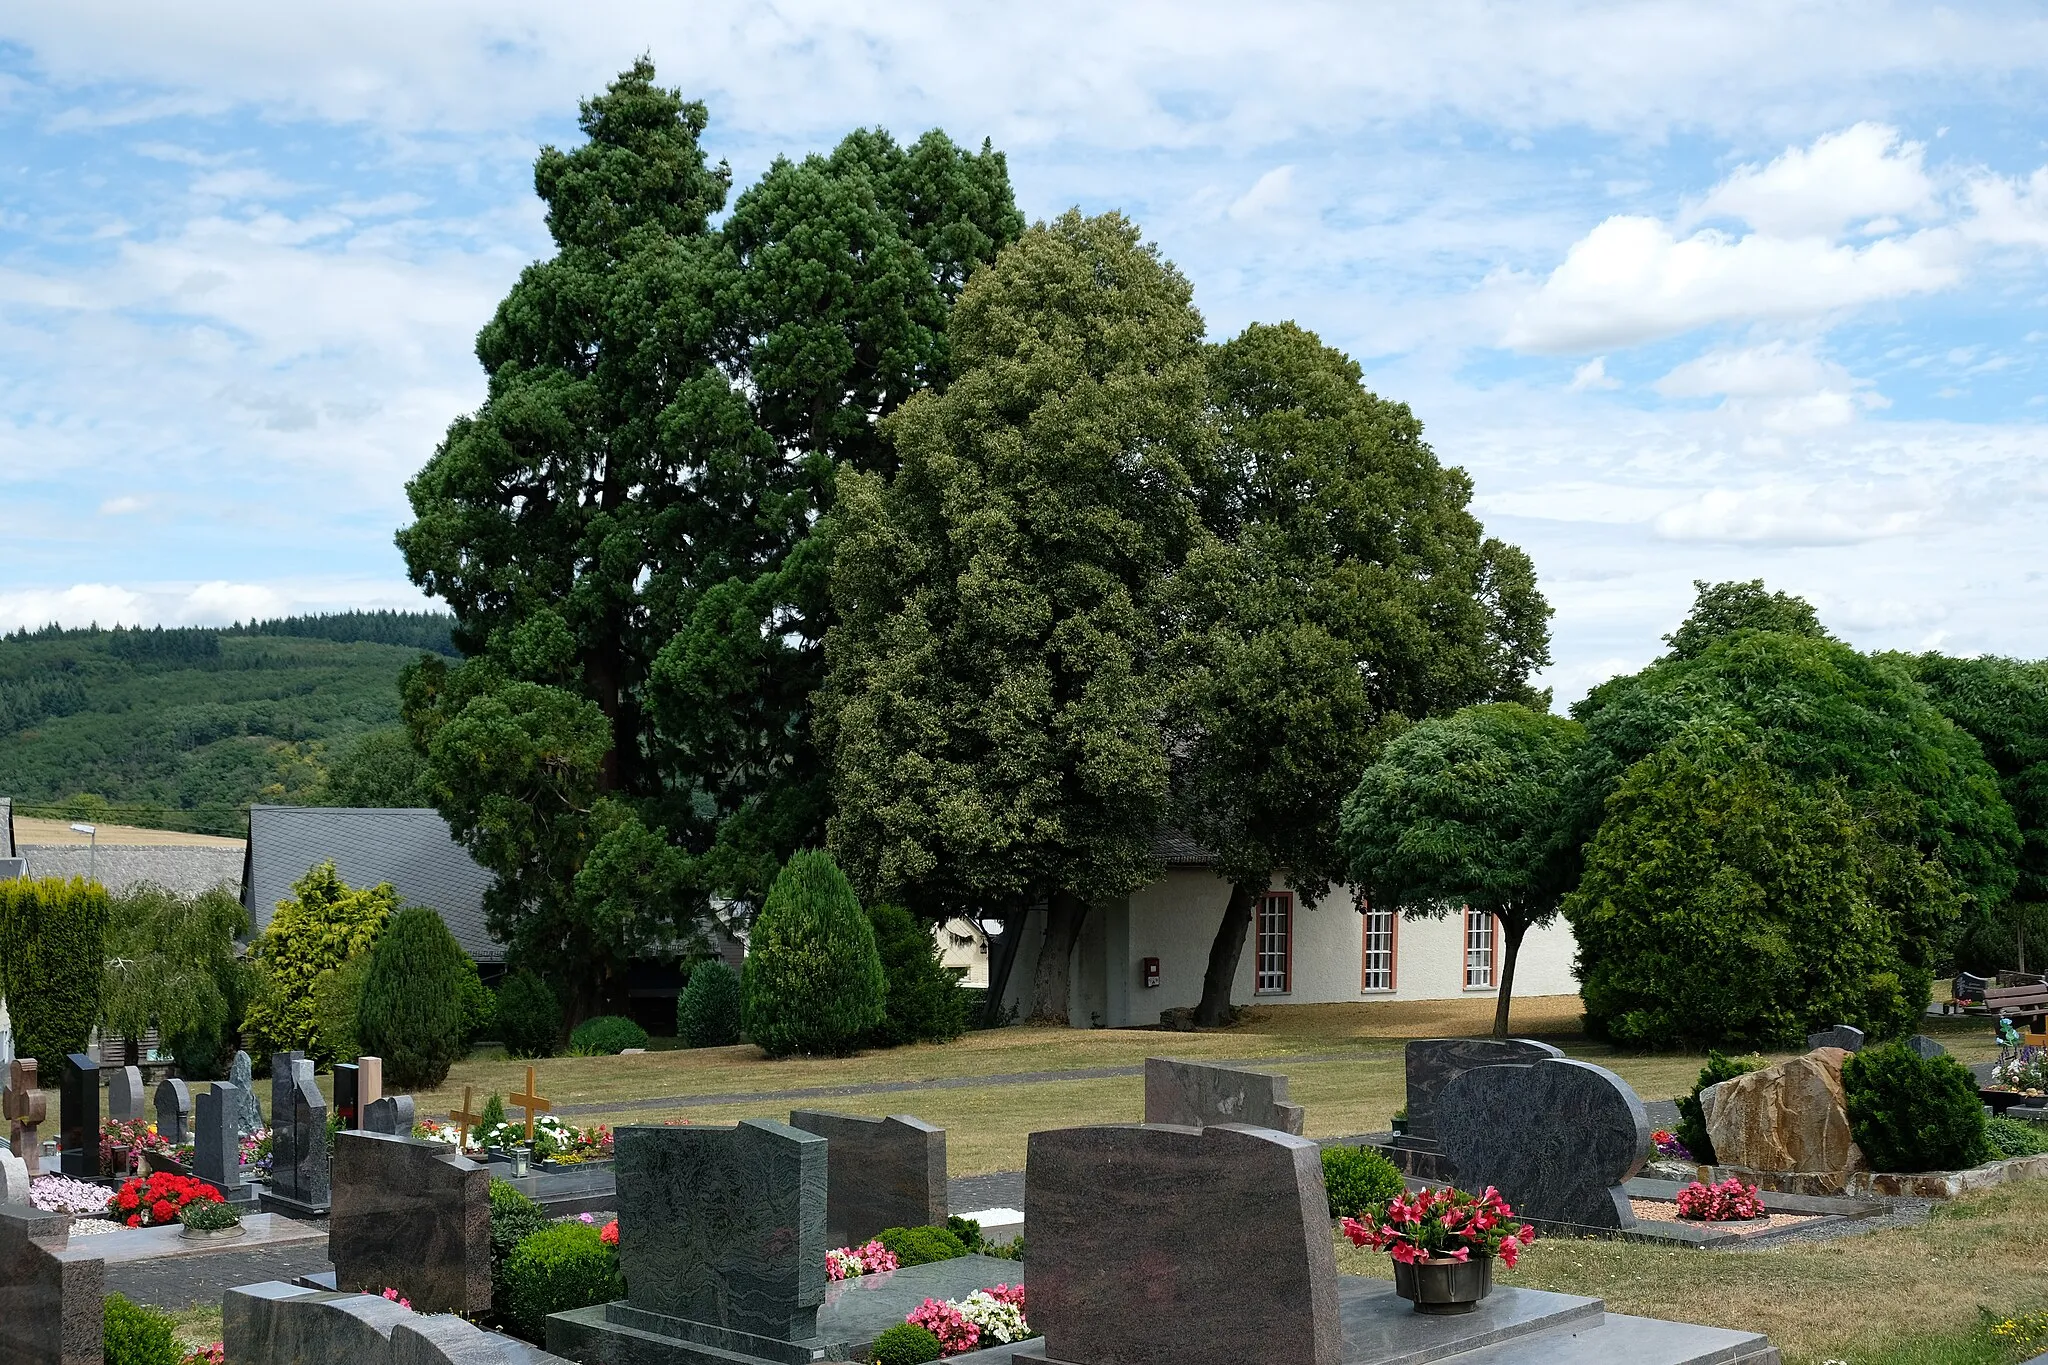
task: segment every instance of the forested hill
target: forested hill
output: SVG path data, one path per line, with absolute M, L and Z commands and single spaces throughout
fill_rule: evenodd
M 286 618 L 221 628 L 63 629 L 54 626 L 0 637 L 0 794 L 15 797 L 18 811 L 241 836 L 247 804 L 258 799 L 320 803 L 336 798 L 335 771 L 375 752 L 388 755 L 398 719 L 397 679 L 402 667 L 424 650 L 452 654 L 449 616 L 380 611 Z

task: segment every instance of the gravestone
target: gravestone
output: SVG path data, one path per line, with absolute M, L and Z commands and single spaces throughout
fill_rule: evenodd
M 0 1204 L 27 1205 L 30 1201 L 30 1172 L 24 1161 L 8 1150 L 0 1149 Z
M 1540 1222 L 1608 1229 L 1633 1228 L 1635 1221 L 1623 1184 L 1640 1170 L 1650 1146 L 1651 1129 L 1641 1101 L 1624 1081 L 1606 1069 L 1574 1060 L 1549 1058 L 1530 1065 L 1487 1066 L 1465 1071 L 1453 1079 L 1438 1096 L 1440 1144 L 1459 1171 L 1458 1187 L 1473 1190 L 1496 1187 L 1518 1217 Z
M 138 1066 L 124 1066 L 110 1070 L 103 1068 L 107 1073 L 107 1118 L 117 1122 L 139 1121 L 145 1118 L 147 1103 L 142 1072 Z
M 183 1145 L 191 1140 L 190 1122 L 193 1111 L 193 1102 L 187 1083 L 180 1078 L 167 1078 L 158 1085 L 154 1096 L 158 1136 L 175 1145 Z
M 1145 1059 L 1145 1123 L 1200 1127 L 1209 1124 L 1242 1124 L 1301 1135 L 1305 1124 L 1305 1109 L 1287 1102 L 1288 1078 L 1283 1074 L 1159 1058 Z
M 336 1063 L 332 1069 L 333 1109 L 343 1131 L 354 1130 L 360 1127 L 359 1069 L 355 1064 Z
M 85 1054 L 72 1052 L 66 1058 L 60 1095 L 60 1168 L 63 1174 L 84 1179 L 96 1178 L 100 1173 L 100 1092 L 98 1064 Z
M 1945 1046 L 1935 1039 L 1923 1034 L 1914 1034 L 1906 1040 L 1905 1045 L 1920 1058 L 1927 1059 L 1948 1055 Z
M 69 1216 L 0 1204 L 0 1361 L 8 1365 L 100 1365 L 104 1358 L 103 1335 L 104 1261 L 69 1243 Z
M 452 1314 L 421 1314 L 375 1295 L 343 1294 L 274 1281 L 228 1289 L 222 1302 L 225 1357 L 239 1365 L 567 1365 L 557 1358 L 516 1339 L 484 1330 Z
M 359 1112 L 367 1112 L 368 1105 L 383 1097 L 383 1082 L 382 1061 L 380 1057 L 365 1055 L 356 1059 Z
M 247 1052 L 238 1050 L 231 1062 L 229 1080 L 236 1088 L 234 1119 L 238 1136 L 245 1138 L 265 1128 L 261 1107 L 253 1077 L 253 1066 Z
M 491 1284 L 489 1170 L 439 1144 L 403 1137 L 348 1131 L 337 1135 L 328 1244 L 338 1290 L 379 1292 L 387 1286 L 395 1288 L 420 1312 L 474 1313 L 492 1306 Z
M 47 1098 L 38 1091 L 38 1065 L 35 1059 L 15 1059 L 8 1067 L 6 1089 L 0 1093 L 0 1116 L 9 1124 L 9 1150 L 24 1162 L 31 1176 L 40 1170 L 40 1127 L 47 1119 Z
M 209 1091 L 201 1093 L 196 1100 L 196 1122 L 194 1136 L 194 1175 L 212 1185 L 229 1203 L 248 1203 L 256 1196 L 242 1181 L 240 1158 L 241 1137 L 235 1124 L 239 1108 L 236 1093 L 242 1089 L 231 1082 L 215 1082 Z
M 944 1226 L 948 1217 L 946 1132 L 907 1115 L 876 1118 L 797 1110 L 790 1115 L 790 1127 L 828 1139 L 826 1225 L 828 1246 L 859 1246 L 887 1227 Z
M 1863 1030 L 1846 1024 L 1838 1024 L 1826 1030 L 1809 1035 L 1806 1048 L 1809 1052 L 1823 1048 L 1838 1048 L 1851 1053 L 1861 1050 L 1867 1040 Z
M 1129 1124 L 1036 1132 L 1029 1135 L 1025 1197 L 1026 1226 L 1030 1228 L 1029 1317 L 1048 1360 L 1084 1365 L 1172 1361 L 1176 1365 L 1239 1365 L 1246 1360 L 1336 1365 L 1342 1342 L 1335 1261 L 1318 1146 L 1301 1137 L 1231 1124 L 1200 1128 Z
M 413 1097 L 408 1095 L 381 1097 L 365 1105 L 363 1127 L 368 1132 L 409 1138 L 412 1134 L 415 1122 Z
M 1532 1040 L 1511 1038 L 1506 1040 L 1449 1038 L 1410 1041 L 1405 1048 L 1407 1131 L 1404 1145 L 1438 1145 L 1441 1126 L 1438 1115 L 1438 1097 L 1453 1079 L 1471 1069 L 1499 1065 L 1528 1065 L 1564 1055 L 1558 1048 Z
M 328 1106 L 315 1083 L 313 1064 L 297 1052 L 274 1054 L 272 1086 L 272 1166 L 266 1202 L 297 1216 L 325 1216 L 330 1206 L 330 1175 L 326 1136 Z

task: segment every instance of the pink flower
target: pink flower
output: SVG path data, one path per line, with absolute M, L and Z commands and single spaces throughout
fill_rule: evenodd
M 951 1303 L 927 1298 L 922 1305 L 908 1316 L 906 1322 L 926 1328 L 937 1338 L 944 1354 L 954 1355 L 975 1349 L 979 1342 L 979 1330 Z

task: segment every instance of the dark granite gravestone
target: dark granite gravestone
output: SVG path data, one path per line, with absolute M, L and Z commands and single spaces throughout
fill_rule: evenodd
M 948 1216 L 946 1132 L 907 1115 L 876 1118 L 797 1110 L 790 1115 L 790 1127 L 828 1139 L 826 1229 L 829 1247 L 859 1246 L 887 1227 L 944 1226 Z
M 66 1059 L 60 1095 L 60 1169 L 64 1175 L 86 1179 L 96 1178 L 100 1173 L 99 1141 L 101 1132 L 99 1067 L 88 1055 L 73 1052 Z
M 182 1145 L 191 1140 L 190 1122 L 193 1111 L 193 1101 L 186 1082 L 178 1078 L 166 1078 L 156 1089 L 154 1099 L 158 1135 L 174 1145 Z
M 335 1287 L 341 1291 L 395 1288 L 420 1312 L 478 1313 L 492 1307 L 491 1284 L 489 1170 L 440 1144 L 379 1134 L 344 1131 L 336 1139 L 329 1232 L 329 1256 L 335 1267 Z
M 534 1346 L 477 1327 L 455 1315 L 415 1313 L 377 1295 L 325 1292 L 277 1281 L 229 1289 L 223 1299 L 223 1335 L 226 1357 L 238 1365 L 567 1365 Z
M 415 1124 L 414 1098 L 409 1095 L 381 1097 L 368 1103 L 364 1108 L 363 1129 L 369 1132 L 410 1138 Z
M 252 1064 L 247 1052 L 238 1050 L 231 1061 L 229 1081 L 236 1086 L 234 1120 L 238 1134 L 245 1138 L 263 1129 L 265 1125 L 253 1075 Z
M 1044 1358 L 1079 1365 L 1172 1361 L 1176 1365 L 1236 1365 L 1249 1361 L 1337 1365 L 1341 1344 L 1334 1252 L 1318 1147 L 1303 1137 L 1227 1124 L 1202 1128 L 1129 1125 L 1041 1131 L 1029 1135 L 1024 1211 L 1030 1238 L 1029 1319 L 1044 1336 Z
M 1945 1047 L 1938 1041 L 1926 1035 L 1916 1033 L 1905 1040 L 1906 1047 L 1923 1059 L 1928 1059 L 1948 1055 Z
M 1606 1069 L 1578 1061 L 1552 1058 L 1527 1066 L 1485 1066 L 1459 1074 L 1439 1095 L 1440 1145 L 1459 1170 L 1458 1187 L 1476 1191 L 1494 1185 L 1519 1217 L 1542 1223 L 1613 1229 L 1634 1227 L 1635 1220 L 1622 1183 L 1634 1176 L 1646 1159 L 1652 1131 L 1640 1100 L 1626 1083 Z
M 1865 1046 L 1866 1036 L 1863 1030 L 1846 1024 L 1838 1024 L 1826 1030 L 1809 1035 L 1807 1042 L 1808 1051 L 1826 1047 L 1838 1048 L 1851 1053 L 1858 1052 Z
M 243 1183 L 240 1162 L 240 1137 L 236 1125 L 238 1087 L 230 1082 L 215 1082 L 210 1089 L 197 1097 L 194 1142 L 194 1176 L 211 1184 L 229 1203 L 245 1203 L 255 1200 L 254 1191 Z
M 281 1211 L 298 1216 L 326 1216 L 330 1203 L 329 1160 L 326 1139 L 327 1105 L 315 1082 L 313 1064 L 297 1052 L 273 1056 L 272 1163 L 266 1205 L 274 1205 Z
M 1406 1141 L 1413 1144 L 1434 1145 L 1439 1140 L 1438 1097 L 1453 1078 L 1473 1068 L 1497 1065 L 1525 1065 L 1564 1055 L 1558 1048 L 1531 1040 L 1514 1038 L 1498 1041 L 1490 1039 L 1428 1039 L 1408 1042 L 1405 1052 L 1407 1126 Z
M 1288 1079 L 1284 1074 L 1160 1058 L 1145 1059 L 1145 1123 L 1200 1127 L 1209 1124 L 1241 1124 L 1301 1135 L 1305 1124 L 1304 1108 L 1287 1102 Z
M 23 1161 L 32 1178 L 40 1169 L 40 1125 L 47 1120 L 47 1099 L 38 1090 L 38 1063 L 34 1058 L 16 1059 L 8 1064 L 7 1086 L 0 1094 L 0 1116 L 9 1124 L 9 1150 Z
M 81 1248 L 70 1245 L 68 1216 L 15 1206 L 0 1206 L 0 1365 L 102 1365 L 104 1262 Z
M 110 1070 L 102 1066 L 107 1081 L 107 1118 L 117 1122 L 139 1121 L 145 1118 L 147 1102 L 142 1072 L 138 1066 L 124 1066 Z
M 333 1109 L 343 1131 L 360 1128 L 360 1100 L 358 1067 L 354 1064 L 336 1063 L 332 1069 Z

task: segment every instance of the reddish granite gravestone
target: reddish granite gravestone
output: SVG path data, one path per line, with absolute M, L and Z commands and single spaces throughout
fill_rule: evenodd
M 69 1245 L 69 1217 L 8 1205 L 0 1208 L 0 1365 L 102 1365 L 104 1261 Z
M 1043 1359 L 1076 1365 L 1337 1365 L 1342 1343 L 1335 1260 L 1318 1145 L 1301 1137 L 1233 1124 L 1200 1128 L 1129 1124 L 1030 1133 L 1024 1210 L 1030 1239 L 1029 1317 L 1044 1337 Z
M 39 1126 L 47 1120 L 47 1099 L 37 1089 L 38 1063 L 34 1058 L 17 1059 L 9 1064 L 8 1086 L 0 1097 L 0 1114 L 9 1124 L 9 1144 L 11 1152 L 23 1161 L 31 1178 L 40 1170 Z
M 343 1291 L 395 1288 L 420 1312 L 476 1313 L 491 1308 L 489 1170 L 452 1152 L 444 1145 L 383 1134 L 346 1131 L 338 1134 L 332 1175 L 329 1255 L 334 1264 L 336 1288 Z
M 886 1228 L 946 1224 L 948 1214 L 946 1132 L 907 1115 L 876 1118 L 797 1110 L 790 1115 L 790 1127 L 828 1139 L 826 1238 L 829 1247 L 859 1246 Z

